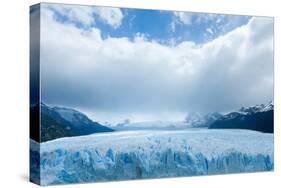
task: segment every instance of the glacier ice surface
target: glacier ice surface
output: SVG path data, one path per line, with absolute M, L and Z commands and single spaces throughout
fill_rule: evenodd
M 37 172 L 40 168 L 40 177 L 30 173 L 35 178 L 40 178 L 40 184 L 43 185 L 69 183 L 90 182 L 133 179 L 152 178 L 201 175 L 244 172 L 269 171 L 273 170 L 273 134 L 269 134 L 246 130 L 221 130 L 199 129 L 186 129 L 188 130 L 166 131 L 124 131 L 108 133 L 101 133 L 85 136 L 62 138 L 46 142 L 40 144 L 40 151 L 38 145 L 35 141 L 31 140 L 31 156 L 40 154 L 40 161 L 31 161 L 32 167 L 31 172 Z M 32 159 L 36 160 L 36 156 Z

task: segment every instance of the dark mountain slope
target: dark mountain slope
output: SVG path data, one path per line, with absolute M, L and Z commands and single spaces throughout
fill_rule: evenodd
M 31 107 L 30 111 L 31 115 L 30 124 L 30 138 L 38 142 L 43 142 L 63 137 L 78 136 L 91 134 L 96 133 L 105 132 L 109 132 L 114 131 L 109 128 L 91 120 L 84 114 L 76 110 L 67 108 L 57 107 L 50 107 L 42 103 L 41 102 L 40 109 L 40 117 L 39 114 L 39 105 Z M 41 126 L 39 126 L 39 117 L 41 121 Z
M 245 108 L 241 108 L 238 112 L 234 112 L 227 114 L 221 118 L 217 120 L 208 127 L 211 129 L 247 129 L 259 131 L 267 133 L 273 133 L 274 131 L 274 113 L 273 106 L 272 102 L 267 105 L 258 105 L 253 107 Z

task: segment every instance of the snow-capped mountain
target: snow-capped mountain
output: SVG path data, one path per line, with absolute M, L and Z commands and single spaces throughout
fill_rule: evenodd
M 77 136 L 85 135 L 102 132 L 109 132 L 114 130 L 109 128 L 91 120 L 84 114 L 76 110 L 68 108 L 60 107 L 51 107 L 41 102 L 40 114 L 41 122 L 41 137 L 40 141 L 42 142 L 62 137 Z
M 198 128 L 207 127 L 211 124 L 218 119 L 222 117 L 222 115 L 218 113 L 211 113 L 203 115 L 196 113 L 191 113 L 182 121 L 160 121 L 162 120 L 154 121 L 134 122 L 130 122 L 129 120 L 125 120 L 125 121 L 114 126 L 111 127 L 115 130 L 121 131 L 126 130 L 180 130 L 190 128 Z
M 145 121 L 143 122 L 126 122 L 120 123 L 113 127 L 111 127 L 115 130 L 121 131 L 124 130 L 178 130 L 183 129 L 190 128 L 189 124 L 185 123 L 187 122 L 179 121 L 174 122 L 170 121 Z
M 272 101 L 267 104 L 262 104 L 249 107 L 243 107 L 239 110 L 234 112 L 229 113 L 223 116 L 212 123 L 209 127 L 210 128 L 216 128 L 216 129 L 220 128 L 241 129 L 248 129 L 255 130 L 263 132 L 272 133 L 274 132 L 273 127 L 274 106 Z
M 216 113 L 210 113 L 202 115 L 197 113 L 190 113 L 186 116 L 185 121 L 189 126 L 190 127 L 198 128 L 199 127 L 207 127 L 211 124 L 218 119 L 222 117 L 223 116 L 219 113 L 215 112 Z
M 273 102 L 274 101 L 271 101 L 267 104 L 262 104 L 249 107 L 242 107 L 239 111 L 241 114 L 248 115 L 260 112 L 264 112 L 268 111 L 273 110 L 274 107 Z
M 189 113 L 183 121 L 155 121 L 135 122 L 131 122 L 127 120 L 114 126 L 110 126 L 115 130 L 121 131 L 126 130 L 178 130 L 190 128 L 204 128 L 202 127 L 211 128 L 236 128 L 249 129 L 261 131 L 266 132 L 273 132 L 273 103 L 272 101 L 267 104 L 263 104 L 247 107 L 243 107 L 236 111 L 228 113 L 224 115 L 216 112 L 213 113 L 201 114 L 193 112 L 194 113 Z
M 71 128 L 76 132 L 81 135 L 85 135 L 100 132 L 107 132 L 112 131 L 111 129 L 102 125 L 97 122 L 94 122 L 87 117 L 87 116 L 80 112 L 76 110 L 68 108 L 62 107 L 53 107 L 52 109 L 60 114 L 60 116 L 66 120 L 66 121 L 70 122 L 72 126 Z
M 248 107 L 243 107 L 238 110 L 239 111 L 230 112 L 226 114 L 220 118 L 218 119 L 225 119 L 225 120 L 229 119 L 233 119 L 242 115 L 249 115 L 261 112 L 265 112 L 273 110 L 274 106 L 272 101 L 268 102 L 270 103 L 265 104 L 261 104 Z

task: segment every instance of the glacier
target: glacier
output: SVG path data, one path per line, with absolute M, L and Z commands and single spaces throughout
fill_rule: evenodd
M 42 185 L 87 182 L 93 182 L 136 179 L 187 176 L 233 173 L 245 172 L 272 171 L 274 167 L 273 134 L 247 130 L 216 130 L 192 128 L 191 129 L 170 131 L 165 130 L 161 131 L 146 130 L 142 131 L 125 131 L 106 133 L 100 133 L 91 135 L 74 137 L 62 138 L 46 142 L 40 144 L 33 140 L 30 141 L 31 149 L 31 177 Z M 40 160 L 39 162 L 37 156 L 40 155 Z

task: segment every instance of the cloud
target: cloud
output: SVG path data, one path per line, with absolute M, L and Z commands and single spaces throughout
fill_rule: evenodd
M 234 29 L 238 26 L 241 25 L 250 19 L 250 16 L 242 16 L 232 15 L 212 14 L 204 14 L 200 13 L 198 14 L 194 14 L 193 16 L 194 24 L 205 26 L 207 27 L 206 29 L 206 33 L 204 33 L 207 38 L 209 38 L 213 39 L 214 36 L 217 36 L 225 34 L 230 31 Z
M 175 32 L 176 28 L 176 25 L 190 25 L 192 22 L 192 13 L 184 12 L 173 12 L 173 19 L 171 23 L 171 28 L 172 32 Z
M 174 15 L 178 22 L 179 22 L 186 25 L 190 25 L 192 22 L 192 14 L 187 12 L 174 12 Z
M 186 32 L 191 32 L 190 38 L 191 40 L 195 37 L 199 36 L 199 40 L 196 42 L 203 43 L 212 40 L 217 37 L 225 34 L 240 26 L 245 24 L 249 21 L 251 17 L 249 16 L 226 15 L 221 14 L 205 13 L 178 12 L 173 12 L 172 17 L 170 24 L 170 32 L 171 30 L 174 34 L 179 26 L 177 34 L 183 32 L 182 35 L 186 35 Z
M 62 17 L 67 18 L 69 22 L 78 22 L 85 25 L 86 26 L 90 26 L 95 23 L 95 21 L 93 13 L 93 8 L 89 6 L 74 5 L 50 4 L 42 4 L 43 8 L 48 8 L 52 10 L 56 13 L 60 15 Z
M 43 4 L 43 9 L 45 8 L 50 9 L 60 16 L 62 20 L 63 20 L 74 23 L 78 23 L 83 25 L 87 27 L 91 27 L 94 25 L 96 18 L 116 29 L 117 28 L 122 24 L 123 15 L 121 10 L 118 8 L 103 7 L 85 6 L 78 5 L 56 4 Z
M 253 17 L 249 23 L 211 41 L 202 45 L 197 45 L 190 41 L 186 41 L 174 46 L 163 45 L 145 38 L 138 35 L 132 40 L 125 37 L 121 38 L 115 38 L 109 37 L 104 40 L 101 36 L 101 32 L 97 27 L 86 31 L 69 24 L 63 24 L 55 20 L 50 11 L 44 10 L 42 17 L 41 40 L 41 81 L 42 87 L 41 94 L 42 100 L 47 103 L 68 106 L 87 110 L 93 112 L 104 112 L 108 114 L 120 113 L 127 114 L 155 114 L 164 112 L 179 113 L 186 113 L 192 111 L 206 112 L 221 111 L 227 111 L 254 104 L 264 103 L 273 99 L 273 18 Z
M 123 17 L 124 17 L 121 10 L 118 8 L 100 7 L 95 7 L 94 9 L 94 13 L 98 15 L 100 19 L 109 25 L 116 29 L 116 28 L 120 27 L 120 26 L 122 22 Z
M 195 22 L 199 24 L 205 24 L 209 22 L 217 23 L 218 24 L 222 22 L 226 19 L 231 18 L 233 19 L 234 16 L 230 15 L 215 14 L 207 13 L 201 13 L 197 14 L 193 14 L 196 15 Z M 238 18 L 242 16 L 237 16 Z
M 207 28 L 206 30 L 209 34 L 213 35 L 211 34 L 214 34 L 213 30 L 211 28 Z

